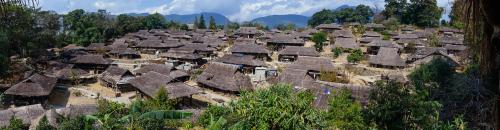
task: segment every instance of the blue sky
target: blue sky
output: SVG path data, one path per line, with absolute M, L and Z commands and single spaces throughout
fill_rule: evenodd
M 296 14 L 310 16 L 315 12 L 325 8 L 332 9 L 342 5 L 353 5 L 364 4 L 376 8 L 383 9 L 384 5 L 384 0 L 39 0 L 39 6 L 45 10 L 53 10 L 59 13 L 66 13 L 75 9 L 83 9 L 87 11 L 95 11 L 98 9 L 105 9 L 113 14 L 130 13 L 154 13 L 156 12 L 164 14 L 188 14 L 204 12 L 214 12 L 222 14 L 226 16 L 233 21 L 247 21 L 259 17 L 271 15 Z M 438 0 L 438 6 L 446 8 L 445 12 L 449 12 L 450 10 L 452 0 Z

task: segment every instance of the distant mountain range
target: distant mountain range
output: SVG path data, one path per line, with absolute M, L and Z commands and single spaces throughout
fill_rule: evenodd
M 309 17 L 300 15 L 290 14 L 288 15 L 273 15 L 262 17 L 257 18 L 252 20 L 251 22 L 255 22 L 258 23 L 274 28 L 280 24 L 285 24 L 292 23 L 296 25 L 296 27 L 306 27 L 309 19 Z
M 298 27 L 306 27 L 308 21 L 310 17 L 301 15 L 290 14 L 286 15 L 272 15 L 256 18 L 250 21 L 252 22 L 256 22 L 270 27 L 270 28 L 274 28 L 280 24 L 285 24 L 292 23 L 296 25 Z M 205 13 L 191 14 L 181 15 L 177 14 L 173 14 L 165 15 L 166 20 L 169 21 L 171 20 L 179 22 L 184 24 L 188 24 L 193 23 L 196 17 L 200 17 L 200 15 L 203 15 L 205 19 L 206 24 L 208 25 L 209 20 L 210 16 L 213 16 L 217 24 L 226 24 L 230 22 L 230 21 L 227 17 L 223 15 L 218 13 L 214 13 L 204 12 Z M 348 8 L 356 8 L 356 6 L 343 5 L 332 10 L 338 10 Z M 146 16 L 150 14 L 146 13 L 130 13 L 127 15 L 136 16 Z

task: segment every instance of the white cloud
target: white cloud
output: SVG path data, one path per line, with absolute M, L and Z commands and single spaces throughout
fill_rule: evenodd
M 94 3 L 94 7 L 95 7 L 99 9 L 106 9 L 116 7 L 117 4 L 114 2 L 110 2 L 98 1 Z

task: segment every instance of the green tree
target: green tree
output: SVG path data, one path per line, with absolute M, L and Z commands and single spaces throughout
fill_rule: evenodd
M 357 22 L 362 23 L 366 23 L 370 22 L 370 19 L 374 16 L 374 12 L 372 10 L 369 6 L 363 5 L 362 4 L 357 6 L 356 7 L 354 13 L 355 13 L 354 16 L 354 21 Z
M 46 116 L 43 116 L 41 120 L 39 122 L 37 128 L 36 126 L 36 130 L 55 130 L 55 128 L 49 124 L 49 121 L 48 121 Z
M 339 57 L 342 53 L 343 51 L 343 49 L 339 47 L 336 47 L 332 49 L 332 51 L 334 55 L 335 58 Z
M 217 26 L 215 20 L 213 16 L 210 16 L 209 27 L 209 29 L 213 30 L 217 30 Z
M 287 23 L 289 24 L 280 24 L 275 27 L 279 30 L 295 30 L 296 29 L 296 25 L 292 23 Z
M 142 20 L 144 20 L 144 17 L 136 17 L 125 14 L 119 14 L 116 19 L 117 25 L 116 29 L 120 36 L 121 35 L 125 35 L 126 33 L 135 32 L 136 32 L 142 29 L 146 29 L 146 28 L 143 23 Z
M 362 107 L 360 103 L 355 101 L 354 100 L 351 96 L 351 91 L 346 88 L 344 88 L 333 92 L 329 103 L 330 107 L 327 113 L 326 114 L 325 118 L 329 125 L 335 128 L 342 129 L 357 130 L 366 129 L 366 128 L 363 115 Z
M 369 120 L 376 124 L 380 129 L 434 129 L 440 124 L 439 117 L 439 111 L 442 105 L 438 102 L 428 100 L 426 91 L 417 91 L 412 85 L 405 85 L 391 81 L 387 82 L 381 81 L 377 81 L 369 96 L 369 104 L 366 111 L 367 117 L 366 121 Z
M 199 19 L 198 28 L 201 29 L 207 29 L 206 22 L 205 24 L 205 19 L 203 15 L 201 15 Z
M 361 50 L 359 49 L 355 49 L 357 50 L 353 50 L 352 53 L 347 56 L 347 61 L 350 63 L 356 63 L 362 60 L 363 58 L 363 54 Z
M 440 20 L 443 10 L 443 9 L 437 6 L 437 1 L 435 0 L 410 0 L 410 5 L 409 3 L 407 14 L 408 12 L 409 19 L 408 17 L 409 22 L 407 23 L 415 24 L 416 26 L 423 27 L 435 27 L 439 26 Z
M 334 23 L 336 19 L 336 17 L 332 10 L 324 9 L 320 11 L 313 14 L 311 18 L 308 21 L 308 25 L 312 27 L 315 27 L 321 24 L 325 24 Z
M 317 33 L 315 33 L 312 37 L 311 41 L 312 40 L 315 44 L 314 47 L 315 45 L 316 50 L 321 51 L 323 50 L 324 43 L 327 39 L 327 35 L 325 33 L 321 32 Z
M 92 128 L 92 123 L 86 120 L 85 119 L 84 117 L 80 116 L 79 116 L 75 118 L 63 118 L 62 120 L 59 124 L 58 129 L 63 130 L 91 130 Z
M 166 22 L 166 21 L 163 15 L 162 15 L 158 13 L 156 13 L 146 16 L 144 23 L 148 30 L 149 29 L 160 29 L 164 28 L 164 26 Z
M 397 20 L 401 20 L 406 12 L 408 5 L 407 0 L 385 0 L 385 9 L 382 13 L 385 15 L 386 19 L 391 18 L 396 18 Z

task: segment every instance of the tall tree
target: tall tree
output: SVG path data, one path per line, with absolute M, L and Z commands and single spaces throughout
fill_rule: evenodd
M 213 16 L 210 16 L 209 27 L 209 29 L 214 30 L 218 29 L 217 28 L 217 26 L 215 20 Z
M 160 29 L 164 28 L 164 26 L 166 22 L 166 21 L 163 15 L 162 15 L 158 13 L 154 13 L 154 14 L 146 16 L 145 21 L 144 21 L 147 28 L 150 29 Z
M 384 16 L 385 14 L 386 19 L 392 17 L 394 17 L 400 20 L 403 18 L 404 13 L 406 13 L 406 10 L 408 5 L 407 0 L 385 0 L 386 5 L 385 6 L 385 10 L 383 12 Z
M 421 27 L 434 27 L 439 26 L 440 21 L 439 20 L 443 11 L 443 9 L 437 6 L 437 1 L 435 0 L 410 0 L 410 3 L 408 7 L 407 13 L 408 17 L 407 19 L 409 23 L 414 24 Z
M 199 23 L 198 28 L 201 29 L 206 29 L 207 27 L 206 26 L 205 19 L 203 15 L 204 14 L 202 14 L 199 19 Z
M 320 11 L 313 14 L 313 15 L 308 21 L 308 25 L 314 27 L 319 25 L 322 24 L 334 23 L 336 18 L 336 17 L 332 10 L 324 9 Z
M 355 19 L 354 21 L 362 23 L 366 23 L 370 22 L 370 19 L 374 16 L 374 12 L 372 10 L 369 6 L 363 5 L 362 4 L 357 6 L 356 7 L 354 13 L 355 13 L 354 15 Z

